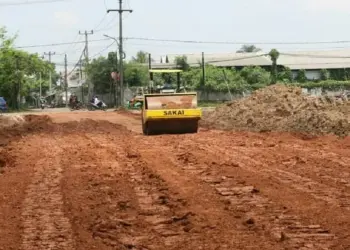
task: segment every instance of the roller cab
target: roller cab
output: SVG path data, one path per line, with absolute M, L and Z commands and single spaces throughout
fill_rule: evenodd
M 201 109 L 197 108 L 197 93 L 163 93 L 159 94 L 145 94 L 144 99 L 142 113 L 142 121 L 143 133 L 146 135 L 163 134 L 196 133 L 198 129 L 198 122 L 201 118 L 202 114 Z

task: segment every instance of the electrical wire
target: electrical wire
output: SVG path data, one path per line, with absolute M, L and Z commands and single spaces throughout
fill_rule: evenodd
M 76 44 L 75 42 L 78 40 L 79 40 L 80 36 L 79 33 L 77 33 L 75 38 L 74 39 L 74 43 L 69 45 L 68 47 L 67 45 L 67 48 L 63 54 L 66 54 L 69 50 L 73 50 L 75 48 Z
M 99 26 L 103 23 L 107 16 L 107 13 L 105 13 L 105 14 L 98 24 L 95 26 L 93 30 L 96 31 L 98 27 L 101 27 Z
M 117 16 L 116 14 L 112 19 L 113 20 L 110 20 L 104 28 L 98 29 L 94 31 L 97 33 L 101 31 L 106 31 L 111 29 L 116 26 L 116 23 L 113 22 L 116 20 Z
M 45 47 L 60 46 L 76 44 L 85 44 L 85 41 L 78 41 L 76 42 L 69 42 L 55 43 L 47 44 L 33 45 L 19 46 L 15 46 L 13 47 L 17 49 L 32 48 Z M 93 39 L 88 41 L 91 42 L 99 42 L 109 40 L 111 39 L 105 38 L 103 39 Z M 1 46 L 0 46 L 1 49 L 3 47 Z
M 10 2 L 4 3 L 0 3 L 1 8 L 2 7 L 7 6 L 13 6 L 24 5 L 41 4 L 51 3 L 60 2 L 67 2 L 67 0 L 43 0 L 41 1 L 33 1 L 27 2 L 29 1 L 25 2 L 11 3 Z
M 94 58 L 100 55 L 105 51 L 110 48 L 110 47 L 116 43 L 116 41 L 113 41 L 112 43 L 103 49 L 99 52 L 92 56 L 91 58 Z
M 339 41 L 334 41 L 314 42 L 233 42 L 213 41 L 204 41 L 188 40 L 158 39 L 153 38 L 135 37 L 129 37 L 125 39 L 132 40 L 155 41 L 160 42 L 164 42 L 183 43 L 204 44 L 218 44 L 237 45 L 246 44 L 267 45 L 298 45 L 305 44 L 325 44 L 344 43 L 350 43 L 350 41 L 349 40 Z
M 272 42 L 268 43 L 254 42 L 220 42 L 200 41 L 180 40 L 162 39 L 158 39 L 139 37 L 126 37 L 123 39 L 128 40 L 150 41 L 163 42 L 181 43 L 200 44 L 218 44 L 231 45 L 252 44 L 258 44 L 263 45 L 261 44 L 270 45 L 282 45 L 286 44 L 290 45 L 311 44 L 309 45 L 316 44 L 333 44 L 350 43 L 350 41 L 338 41 L 316 42 Z M 79 43 L 84 43 L 84 41 L 80 41 L 78 42 L 66 42 L 58 43 L 44 44 L 36 45 L 18 46 L 14 47 L 17 48 L 28 48 L 43 47 L 56 46 L 67 45 L 76 43 L 81 44 Z M 109 39 L 96 39 L 94 40 L 90 40 L 90 42 L 94 42 L 105 41 Z
M 73 68 L 67 75 L 67 76 L 71 75 L 80 63 L 84 54 L 85 50 L 85 48 L 84 48 L 79 59 Z

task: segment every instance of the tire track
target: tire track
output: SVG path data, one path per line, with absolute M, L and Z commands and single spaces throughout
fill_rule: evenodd
M 258 175 L 263 176 L 266 178 L 272 178 L 278 180 L 280 183 L 287 184 L 296 190 L 306 193 L 313 197 L 313 198 L 327 203 L 330 205 L 334 205 L 350 211 L 350 194 L 345 190 L 341 190 L 315 181 L 310 178 L 304 177 L 294 173 L 280 169 L 275 163 L 273 168 L 269 165 L 261 161 L 256 160 L 251 156 L 247 156 L 245 151 L 238 147 L 231 147 L 230 150 L 218 146 L 213 143 L 208 143 L 208 140 L 206 144 L 202 144 L 199 148 L 208 152 L 213 155 L 217 155 L 219 153 L 227 158 L 231 159 L 231 161 L 237 163 L 241 168 Z M 191 145 L 187 144 L 185 145 L 189 146 Z
M 297 174 L 302 173 L 317 182 L 325 182 L 329 185 L 337 188 L 341 186 L 348 189 L 350 186 L 350 181 L 348 181 L 350 174 L 348 161 L 350 158 L 346 156 L 349 154 L 348 150 L 338 150 L 334 148 L 329 148 L 327 144 L 320 147 L 319 143 L 310 143 L 293 138 L 288 141 L 288 147 L 285 142 L 278 139 L 279 138 L 258 136 L 258 138 L 249 138 L 249 142 L 245 141 L 238 141 L 232 140 L 233 137 L 227 136 L 220 137 L 220 143 L 227 152 L 241 152 L 246 156 L 259 160 L 260 156 L 263 160 L 266 155 L 275 155 L 268 165 L 273 165 L 280 164 L 284 166 L 275 166 L 278 168 L 288 168 L 288 171 Z M 196 138 L 196 141 L 206 144 L 217 140 L 217 135 L 213 135 L 209 134 L 210 139 L 204 141 L 203 138 Z M 250 151 L 244 150 L 249 146 Z
M 221 176 L 219 165 L 229 166 L 232 162 L 219 162 L 212 161 L 213 166 L 211 167 L 196 160 L 201 158 L 205 160 L 205 156 L 196 156 L 188 152 L 179 154 L 177 159 L 173 159 L 174 164 L 182 165 L 183 170 L 199 178 L 216 190 L 217 194 L 223 197 L 228 203 L 232 210 L 243 213 L 249 219 L 245 222 L 253 228 L 256 224 L 264 226 L 259 229 L 270 233 L 271 237 L 283 243 L 289 249 L 329 249 L 334 245 L 336 237 L 327 230 L 318 225 L 305 225 L 297 215 L 289 213 L 285 208 L 281 207 L 263 195 L 253 186 L 248 185 L 242 180 L 233 177 Z M 216 159 L 206 152 L 208 159 Z
M 23 250 L 32 249 L 44 250 L 51 249 L 71 250 L 75 249 L 72 235 L 72 231 L 69 219 L 63 214 L 63 197 L 61 191 L 60 182 L 62 178 L 62 172 L 63 170 L 61 165 L 62 149 L 56 146 L 60 144 L 59 140 L 42 138 L 41 143 L 47 147 L 41 148 L 43 157 L 35 164 L 35 171 L 32 182 L 27 189 L 26 197 L 23 203 L 22 217 L 23 225 L 23 237 L 22 246 Z
M 89 139 L 97 144 L 111 156 L 113 152 L 115 158 L 122 164 L 122 169 L 130 179 L 129 180 L 132 184 L 139 208 L 139 218 L 131 217 L 126 219 L 128 225 L 147 223 L 147 230 L 140 230 L 136 233 L 131 234 L 125 233 L 114 236 L 118 242 L 131 249 L 162 249 L 165 247 L 171 250 L 175 246 L 185 245 L 196 237 L 196 233 L 189 233 L 193 227 L 191 217 L 194 215 L 183 209 L 181 202 L 175 200 L 168 192 L 168 188 L 161 178 L 148 170 L 146 165 L 140 158 L 139 154 L 129 148 L 124 148 L 120 145 L 127 145 L 126 141 L 115 144 L 107 140 L 103 140 L 99 137 L 94 135 L 86 135 Z M 139 221 L 141 217 L 143 222 Z

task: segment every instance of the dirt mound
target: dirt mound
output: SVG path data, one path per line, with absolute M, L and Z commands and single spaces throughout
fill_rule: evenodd
M 54 123 L 50 117 L 46 115 L 26 115 L 21 117 L 20 122 L 9 122 L 6 124 L 12 124 L 0 128 L 0 146 L 7 145 L 9 141 L 28 134 L 43 132 L 58 133 L 67 133 L 84 132 L 107 133 L 109 134 L 114 133 L 127 132 L 126 128 L 116 124 L 106 121 L 95 120 L 89 119 L 84 119 L 80 121 L 74 121 L 66 123 Z
M 276 84 L 254 92 L 251 96 L 240 100 L 234 101 L 218 107 L 213 112 L 205 113 L 201 125 L 205 127 L 228 130 L 273 131 L 280 131 L 309 133 L 314 135 L 325 134 L 335 134 L 341 136 L 350 135 L 350 102 L 327 97 L 312 97 L 303 94 L 301 88 L 295 87 L 289 87 L 284 85 Z
M 10 116 L 0 115 L 0 129 L 5 127 L 9 127 L 19 123 L 23 123 L 24 121 L 24 120 L 23 116 L 17 115 Z
M 16 138 L 23 135 L 34 132 L 41 131 L 48 129 L 52 123 L 51 119 L 47 116 L 31 115 L 27 115 L 25 116 L 9 116 L 2 119 L 6 120 L 6 126 L 2 126 L 0 129 L 0 146 L 8 143 L 11 138 Z

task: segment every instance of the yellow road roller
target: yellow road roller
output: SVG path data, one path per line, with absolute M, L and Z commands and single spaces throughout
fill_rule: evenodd
M 144 100 L 142 110 L 142 122 L 143 134 L 147 135 L 166 134 L 195 133 L 198 131 L 198 122 L 201 118 L 202 114 L 201 109 L 197 107 L 197 93 L 169 93 L 163 92 L 165 93 L 148 94 L 144 94 Z

